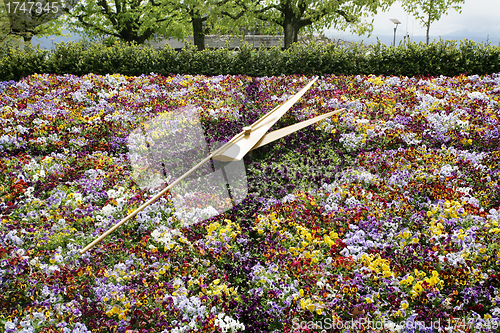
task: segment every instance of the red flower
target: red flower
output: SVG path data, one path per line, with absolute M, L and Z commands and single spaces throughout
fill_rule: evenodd
M 2 247 L 0 245 L 0 257 L 1 259 L 4 255 L 8 254 L 8 251 Z

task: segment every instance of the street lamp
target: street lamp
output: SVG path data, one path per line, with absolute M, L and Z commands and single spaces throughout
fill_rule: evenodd
M 52 43 L 52 50 L 54 50 L 54 42 L 55 38 L 51 37 L 53 38 L 50 38 L 50 39 Z
M 402 24 L 401 23 L 399 20 L 395 19 L 389 19 L 395 24 L 394 31 L 394 38 L 393 45 L 395 48 L 396 32 L 398 24 Z

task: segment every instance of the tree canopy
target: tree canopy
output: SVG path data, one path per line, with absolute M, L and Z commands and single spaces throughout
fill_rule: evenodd
M 200 51 L 205 48 L 205 35 L 211 33 L 225 33 L 240 34 L 242 26 L 248 26 L 246 14 L 236 6 L 234 0 L 209 0 L 205 1 L 199 0 L 183 0 L 176 3 L 176 8 L 181 12 L 190 28 L 183 31 L 188 31 L 193 35 L 194 43 Z
M 426 44 L 429 44 L 429 37 L 430 25 L 434 22 L 439 20 L 443 14 L 447 14 L 447 13 L 450 8 L 455 10 L 461 12 L 460 4 L 465 3 L 465 0 L 401 0 L 403 9 L 421 22 L 422 26 L 426 28 Z
M 241 7 L 236 5 L 234 0 L 184 0 L 180 1 L 168 0 L 89 0 L 84 3 L 78 4 L 69 14 L 68 22 L 74 31 L 81 29 L 89 36 L 112 36 L 121 40 L 140 44 L 151 39 L 156 39 L 162 36 L 169 36 L 179 38 L 184 38 L 190 35 L 194 35 L 194 43 L 200 51 L 205 47 L 204 36 L 210 32 L 225 33 L 239 33 L 242 27 L 249 18 L 241 11 Z
M 81 28 L 88 34 L 106 36 L 113 36 L 127 42 L 134 42 L 141 44 L 148 39 L 152 39 L 161 34 L 175 36 L 182 36 L 184 27 L 181 21 L 182 18 L 175 6 L 176 1 L 160 0 L 88 0 L 78 4 L 69 13 L 69 22 L 74 30 Z
M 279 27 L 283 30 L 284 38 L 284 47 L 287 48 L 294 42 L 298 40 L 299 31 L 304 28 L 311 30 L 319 30 L 332 27 L 339 29 L 348 29 L 356 33 L 361 34 L 372 31 L 372 23 L 363 20 L 381 10 L 386 10 L 395 0 L 260 0 L 254 1 L 236 0 L 239 5 L 250 15 L 252 15 L 258 19 L 270 23 L 269 28 Z
M 71 10 L 75 0 L 62 1 L 56 0 L 42 0 L 38 2 L 16 1 L 10 1 L 0 2 L 0 43 L 9 36 L 15 36 L 22 37 L 25 44 L 30 44 L 33 36 L 62 35 L 61 31 L 62 27 L 62 21 L 57 19 L 64 14 L 63 6 Z
M 298 41 L 299 31 L 317 31 L 332 27 L 361 34 L 372 31 L 372 21 L 365 20 L 380 10 L 385 10 L 396 0 L 206 0 L 183 0 L 179 1 L 167 0 L 87 0 L 76 5 L 69 13 L 68 20 L 74 32 L 82 29 L 89 35 L 113 36 L 124 41 L 142 43 L 155 37 L 168 36 L 183 38 L 193 34 L 195 44 L 200 51 L 205 46 L 204 37 L 206 33 L 220 33 L 243 34 L 242 28 L 257 27 L 261 21 L 260 31 L 276 34 L 282 29 L 284 37 L 284 47 L 288 48 L 292 43 Z

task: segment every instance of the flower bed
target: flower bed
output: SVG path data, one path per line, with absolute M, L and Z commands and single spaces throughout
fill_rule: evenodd
M 136 187 L 127 155 L 126 136 L 148 119 L 193 104 L 200 116 L 208 142 L 225 141 L 303 87 L 309 78 L 298 76 L 252 78 L 245 76 L 157 76 L 126 77 L 118 75 L 55 76 L 45 74 L 28 77 L 18 82 L 0 82 L 0 330 L 7 332 L 165 332 L 234 331 L 265 332 L 376 331 L 437 332 L 441 331 L 496 332 L 500 321 L 499 269 L 500 175 L 499 124 L 500 75 L 422 78 L 359 76 L 323 76 L 273 129 L 344 107 L 346 112 L 254 151 L 244 159 L 248 178 L 248 195 L 244 201 L 225 213 L 188 227 L 180 225 L 169 194 L 164 196 L 87 253 L 79 255 L 80 249 L 155 194 Z

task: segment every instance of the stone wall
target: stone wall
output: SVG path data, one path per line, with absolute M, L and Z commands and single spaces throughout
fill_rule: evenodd
M 218 35 L 207 35 L 205 38 L 205 48 L 217 48 L 226 47 L 229 43 L 229 48 L 233 49 L 240 46 L 244 41 L 257 48 L 262 46 L 268 48 L 275 46 L 278 47 L 283 47 L 283 36 L 277 35 L 278 36 L 268 35 L 246 35 L 242 37 L 240 36 Z M 173 49 L 182 48 L 185 46 L 185 42 L 171 37 L 170 38 L 166 38 L 158 42 L 146 42 L 156 49 L 162 49 L 168 43 Z M 187 43 L 193 44 L 193 37 L 191 36 L 186 39 Z

